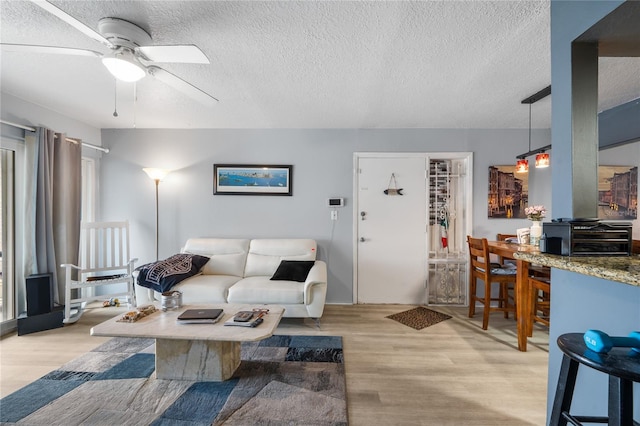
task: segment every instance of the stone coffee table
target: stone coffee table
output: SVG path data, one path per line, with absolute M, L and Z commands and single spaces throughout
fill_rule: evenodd
M 159 309 L 155 312 L 132 323 L 120 322 L 122 314 L 95 326 L 90 330 L 93 336 L 155 338 L 155 371 L 157 379 L 204 381 L 223 381 L 231 378 L 240 363 L 240 347 L 242 341 L 258 341 L 271 336 L 278 325 L 284 313 L 284 307 L 269 305 L 243 305 L 222 304 L 218 305 L 185 305 L 177 309 L 164 312 Z M 223 316 L 216 324 L 178 324 L 176 319 L 185 309 L 220 308 L 224 310 Z M 264 321 L 256 327 L 224 326 L 224 323 L 230 319 L 239 311 L 251 310 L 255 308 L 269 308 L 269 313 L 263 317 Z

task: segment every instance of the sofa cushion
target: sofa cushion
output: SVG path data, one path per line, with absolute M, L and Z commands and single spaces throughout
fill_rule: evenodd
M 150 288 L 161 293 L 170 289 L 182 281 L 199 273 L 202 268 L 210 258 L 196 254 L 180 253 L 172 256 L 166 259 L 146 264 L 135 269 L 139 272 L 137 279 L 139 285 Z
M 182 251 L 186 253 L 191 253 L 208 256 L 210 259 L 204 267 L 202 273 L 206 275 L 230 275 L 239 277 L 243 276 L 248 249 L 250 240 L 245 239 L 205 238 L 192 238 L 187 241 Z
M 206 275 L 202 274 L 183 281 L 172 289 L 182 291 L 182 300 L 183 304 L 211 304 L 226 303 L 228 295 L 228 289 L 236 283 L 240 278 L 235 276 L 223 275 Z
M 316 261 L 300 261 L 282 260 L 276 271 L 270 280 L 283 280 L 290 281 L 305 282 L 306 279 L 310 270 L 314 265 Z
M 277 269 L 282 260 L 304 260 L 311 261 L 316 259 L 316 244 L 315 240 L 309 239 L 255 239 L 250 241 L 249 251 L 244 272 L 244 277 L 259 276 L 271 277 Z
M 269 304 L 300 304 L 304 303 L 304 284 L 292 281 L 271 281 L 269 276 L 255 276 L 242 279 L 229 289 L 228 300 L 229 303 Z

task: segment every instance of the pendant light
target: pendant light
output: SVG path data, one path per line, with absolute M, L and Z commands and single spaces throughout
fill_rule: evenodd
M 528 160 L 525 158 L 526 154 L 516 157 L 518 158 L 515 171 L 517 173 L 527 173 L 529 170 Z M 529 153 L 531 150 L 531 108 L 532 103 L 529 103 L 529 117 L 528 140 L 528 147 Z
M 544 152 L 536 155 L 535 167 L 538 168 L 544 168 L 549 167 L 550 163 L 550 157 L 548 153 Z
M 551 144 L 532 151 L 531 148 L 532 118 L 531 109 L 531 105 L 536 102 L 551 94 L 551 86 L 549 86 L 524 100 L 520 103 L 529 104 L 529 122 L 528 145 L 529 151 L 516 157 L 517 161 L 515 171 L 517 173 L 525 173 L 529 171 L 528 161 L 525 157 L 536 155 L 535 168 L 542 168 L 549 167 L 550 163 L 550 155 L 545 151 L 551 149 Z
M 529 169 L 528 162 L 528 160 L 524 159 L 518 159 L 516 165 L 515 172 L 518 173 L 527 173 Z

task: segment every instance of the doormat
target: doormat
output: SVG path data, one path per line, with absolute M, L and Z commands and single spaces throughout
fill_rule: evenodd
M 418 330 L 425 328 L 451 318 L 451 316 L 422 307 L 419 307 L 391 315 L 385 317 L 394 320 L 402 324 Z
M 232 378 L 223 382 L 200 382 L 181 380 L 159 380 L 153 375 L 155 360 L 153 339 L 131 338 L 113 338 L 98 347 L 0 400 L 0 423 L 23 423 L 31 425 L 121 425 L 125 424 L 198 426 L 213 425 L 280 425 L 311 424 L 321 426 L 341 426 L 347 424 L 346 384 L 343 361 L 342 338 L 338 336 L 291 336 L 279 335 L 257 342 L 243 342 L 241 349 L 241 364 Z

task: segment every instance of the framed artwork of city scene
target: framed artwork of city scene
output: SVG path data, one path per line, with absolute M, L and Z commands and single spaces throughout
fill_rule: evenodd
M 638 166 L 598 166 L 598 218 L 606 220 L 633 220 L 637 219 L 638 209 Z
M 234 164 L 214 164 L 214 174 L 213 179 L 214 195 L 269 195 L 292 196 L 292 165 L 256 165 Z
M 489 167 L 488 215 L 489 218 L 510 219 L 522 219 L 526 218 L 525 209 L 528 204 L 528 173 L 515 173 L 515 165 L 494 165 Z

